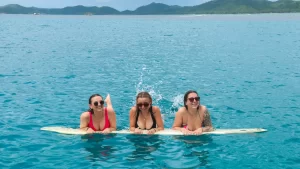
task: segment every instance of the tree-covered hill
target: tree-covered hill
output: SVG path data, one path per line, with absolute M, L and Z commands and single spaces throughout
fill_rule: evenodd
M 128 10 L 124 11 L 119 11 L 113 8 L 109 7 L 86 7 L 81 5 L 77 6 L 61 8 L 47 8 L 25 7 L 16 4 L 12 4 L 0 7 L 0 13 L 13 14 L 31 14 L 35 13 L 40 14 L 63 15 L 87 15 L 85 14 L 94 15 L 152 15 L 175 14 L 225 14 L 248 13 L 281 13 L 300 12 L 300 1 L 292 0 L 280 0 L 273 2 L 266 0 L 212 0 L 210 1 L 199 5 L 193 6 L 187 6 L 183 7 L 179 6 L 170 6 L 165 4 L 159 3 L 152 3 L 148 5 L 142 6 L 133 11 Z

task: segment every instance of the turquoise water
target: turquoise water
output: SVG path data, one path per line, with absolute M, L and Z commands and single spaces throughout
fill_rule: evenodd
M 0 129 L 0 168 L 163 168 L 300 168 L 300 51 L 300 14 L 267 14 L 265 15 L 206 15 L 184 16 L 58 16 L 0 15 Z M 80 114 L 88 108 L 88 97 L 94 93 L 106 94 L 110 93 L 117 116 L 117 129 L 126 129 L 129 124 L 129 109 L 134 103 L 137 92 L 147 90 L 152 94 L 155 104 L 161 108 L 166 128 L 170 128 L 174 119 L 174 113 L 182 104 L 183 94 L 190 89 L 197 90 L 200 94 L 202 104 L 206 105 L 211 113 L 214 128 L 267 128 L 267 133 L 236 135 L 210 135 L 195 137 L 112 135 L 76 136 L 64 135 L 38 130 L 44 126 L 53 126 L 78 127 Z

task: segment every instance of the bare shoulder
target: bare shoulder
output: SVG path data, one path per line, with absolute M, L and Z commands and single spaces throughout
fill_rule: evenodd
M 185 107 L 180 107 L 182 108 L 179 108 L 176 114 L 179 115 L 184 115 L 182 114 L 186 113 L 186 111 L 187 111 Z
M 88 112 L 83 112 L 80 117 L 82 119 L 88 119 L 90 115 L 90 113 Z
M 152 106 L 152 107 L 153 112 L 157 113 L 155 112 L 160 112 L 160 108 L 157 106 Z
M 131 106 L 130 112 L 133 112 L 131 111 L 135 112 L 137 110 L 136 107 L 137 106 L 133 106 L 132 108 Z
M 201 108 L 205 113 L 207 110 L 206 106 L 202 105 L 201 104 Z
M 130 112 L 130 115 L 135 115 L 136 111 L 137 110 L 135 106 L 131 107 L 129 114 Z
M 204 116 L 209 116 L 209 114 L 208 110 L 206 106 L 201 105 L 201 109 L 203 110 L 204 114 Z

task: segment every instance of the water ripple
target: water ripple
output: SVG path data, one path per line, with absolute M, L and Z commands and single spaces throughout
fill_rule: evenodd
M 299 108 L 300 97 L 299 78 L 299 51 L 295 46 L 300 46 L 299 35 L 300 27 L 298 14 L 263 14 L 259 15 L 219 15 L 195 17 L 169 16 L 99 16 L 92 17 L 78 16 L 53 16 L 7 15 L 1 19 L 0 74 L 1 87 L 0 94 L 0 126 L 2 130 L 0 136 L 0 168 L 178 168 L 299 168 Z M 173 124 L 176 112 L 183 104 L 183 94 L 190 89 L 197 90 L 201 97 L 201 104 L 206 105 L 209 110 L 215 128 L 253 128 L 260 127 L 268 129 L 267 133 L 236 135 L 222 135 L 191 137 L 116 135 L 73 136 L 41 131 L 42 126 L 53 126 L 78 127 L 80 114 L 88 108 L 88 99 L 91 94 L 98 93 L 105 95 L 110 92 L 117 117 L 117 129 L 128 129 L 128 114 L 131 106 L 135 105 L 135 95 L 142 90 L 148 90 L 153 98 L 153 104 L 159 106 L 163 115 L 165 127 L 170 128 Z

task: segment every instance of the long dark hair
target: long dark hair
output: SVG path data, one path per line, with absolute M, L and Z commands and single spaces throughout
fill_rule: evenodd
M 198 96 L 199 96 L 197 92 L 193 90 L 190 90 L 186 92 L 184 96 L 184 105 L 187 110 L 188 110 L 188 108 L 186 104 L 188 97 L 189 94 L 192 93 L 196 93 L 197 95 Z M 199 109 L 199 105 L 198 104 L 197 111 Z
M 153 114 L 152 107 L 152 99 L 151 95 L 147 92 L 140 92 L 136 97 L 136 115 L 140 112 L 139 108 L 137 104 L 138 97 L 139 98 L 149 98 L 151 102 L 151 104 L 149 110 L 151 114 Z
M 103 97 L 99 94 L 94 94 L 90 96 L 89 99 L 89 104 L 91 104 L 91 101 L 93 97 L 100 96 L 103 100 Z M 87 111 L 93 114 L 94 114 L 94 110 L 90 108 L 87 110 Z

